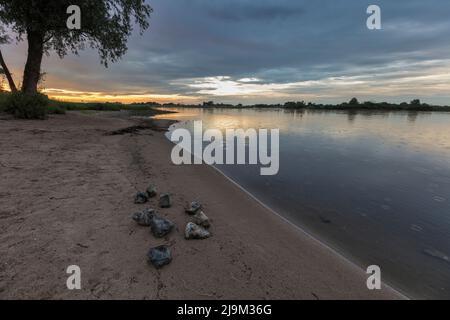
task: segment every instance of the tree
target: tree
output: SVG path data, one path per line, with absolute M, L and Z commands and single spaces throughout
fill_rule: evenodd
M 102 64 L 107 67 L 109 62 L 115 62 L 127 52 L 127 40 L 133 30 L 134 26 L 139 26 L 141 34 L 150 26 L 148 22 L 152 9 L 144 0 L 0 0 L 0 22 L 15 33 L 17 42 L 26 39 L 28 46 L 28 53 L 23 75 L 22 92 L 26 94 L 36 94 L 39 81 L 41 77 L 41 65 L 43 56 L 53 50 L 62 58 L 70 52 L 77 54 L 86 47 L 86 45 L 98 51 Z M 81 30 L 69 30 L 66 25 L 68 17 L 67 8 L 71 5 L 78 5 L 81 10 Z M 6 72 L 5 66 L 1 65 Z M 0 58 L 0 62 L 5 62 Z
M 10 89 L 12 92 L 16 92 L 17 90 L 14 81 L 10 72 L 4 60 L 1 50 L 0 51 L 0 63 L 1 67 L 0 70 L 0 74 L 3 74 L 7 78 Z
M 0 74 L 5 75 L 9 84 L 11 92 L 16 92 L 17 90 L 11 74 L 4 60 L 1 50 L 0 51 L 0 66 L 1 66 L 0 70 Z M 3 44 L 7 43 L 9 40 L 9 38 L 5 32 L 3 26 L 0 26 L 0 45 Z
M 358 102 L 357 98 L 352 98 L 349 102 L 350 105 L 359 105 L 359 100 Z

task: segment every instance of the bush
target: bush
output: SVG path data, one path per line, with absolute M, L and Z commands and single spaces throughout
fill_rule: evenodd
M 61 106 L 57 104 L 53 103 L 52 103 L 48 105 L 47 109 L 47 113 L 50 114 L 65 114 L 66 112 L 66 110 Z
M 3 107 L 2 108 L 4 111 L 13 115 L 17 118 L 24 119 L 45 119 L 47 116 L 47 109 L 49 105 L 49 100 L 47 96 L 41 94 L 29 95 L 19 92 L 15 93 L 11 93 L 7 95 L 6 99 L 3 99 L 2 103 Z
M 0 112 L 4 112 L 4 110 L 6 107 L 5 100 L 7 99 L 8 95 L 8 93 L 4 92 L 0 92 Z

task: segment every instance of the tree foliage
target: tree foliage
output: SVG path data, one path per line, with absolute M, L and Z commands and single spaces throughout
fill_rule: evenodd
M 0 0 L 0 25 L 6 27 L 14 34 L 17 41 L 27 40 L 28 44 L 28 52 L 22 84 L 22 92 L 33 95 L 37 93 L 37 84 L 41 78 L 41 65 L 43 55 L 55 51 L 61 59 L 70 52 L 76 54 L 88 46 L 98 51 L 101 62 L 107 67 L 109 62 L 114 62 L 121 58 L 127 51 L 127 40 L 136 26 L 141 33 L 149 27 L 149 19 L 152 9 L 144 0 Z M 78 5 L 81 10 L 81 30 L 72 30 L 67 27 L 67 21 L 68 17 L 67 10 L 70 5 Z M 2 27 L 0 31 L 0 44 L 9 40 Z M 10 86 L 14 84 L 10 80 Z
M 141 34 L 149 25 L 148 19 L 152 11 L 151 7 L 142 0 L 0 0 L 0 21 L 15 32 L 17 40 L 22 40 L 31 33 L 41 36 L 44 42 L 44 51 L 48 52 L 53 49 L 60 57 L 64 57 L 69 51 L 76 54 L 87 45 L 98 50 L 102 63 L 107 65 L 108 61 L 114 62 L 124 55 L 127 49 L 127 40 L 136 25 L 140 28 Z M 77 5 L 81 8 L 82 16 L 81 30 L 69 30 L 66 25 L 67 17 L 67 8 L 71 5 Z

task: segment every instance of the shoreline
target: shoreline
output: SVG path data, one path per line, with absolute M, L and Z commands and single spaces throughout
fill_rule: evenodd
M 301 226 L 296 224 L 285 217 L 280 213 L 276 210 L 272 208 L 259 199 L 248 190 L 240 185 L 230 177 L 229 177 L 219 169 L 213 166 L 213 168 L 219 172 L 227 179 L 238 187 L 245 193 L 250 197 L 256 201 L 262 206 L 284 221 L 289 224 L 300 232 L 304 233 L 313 240 L 318 242 L 329 250 L 333 252 L 346 262 L 358 268 L 364 273 L 364 269 L 360 265 L 344 255 L 343 253 L 329 245 L 323 241 L 319 239 L 319 237 L 310 232 Z M 405 293 L 396 288 L 389 283 L 383 280 L 381 285 L 386 286 L 397 294 L 403 299 L 408 300 L 412 299 Z
M 162 127 L 115 135 L 109 133 L 135 125 L 135 120 L 75 113 L 52 117 L 46 121 L 2 121 L 0 138 L 5 151 L 0 156 L 2 176 L 0 200 L 2 204 L 0 250 L 4 260 L 0 267 L 0 298 L 9 299 L 259 299 L 406 299 L 403 295 L 386 285 L 379 291 L 370 291 L 365 287 L 366 275 L 361 269 L 266 206 L 215 168 L 208 166 L 174 166 L 170 161 L 171 143 L 160 130 L 170 123 L 155 121 Z M 175 222 L 178 228 L 165 239 L 153 239 L 146 228 L 136 226 L 130 217 L 132 213 L 143 208 L 132 201 L 135 191 L 145 189 L 150 182 L 155 183 L 160 191 L 174 193 L 174 207 L 157 211 Z M 183 235 L 184 226 L 190 218 L 183 213 L 184 204 L 196 199 L 205 204 L 205 212 L 212 220 L 212 238 L 200 241 L 185 241 Z M 145 257 L 148 248 L 163 243 L 172 246 L 173 262 L 159 271 L 147 265 Z M 83 271 L 82 290 L 75 292 L 65 289 L 65 267 L 78 263 Z M 154 200 L 147 207 L 156 207 Z
M 192 109 L 201 109 L 205 110 L 214 109 L 247 110 L 269 110 L 277 109 L 287 111 L 306 112 L 308 111 L 317 112 L 336 111 L 362 113 L 372 113 L 383 112 L 387 113 L 394 112 L 420 113 L 439 112 L 446 113 L 450 112 L 450 106 L 445 106 L 415 107 L 346 107 L 332 106 L 318 107 L 320 106 L 312 107 L 289 107 L 273 105 L 251 106 L 213 105 L 215 106 L 189 105 L 178 104 L 174 105 L 167 105 L 166 104 L 153 106 L 157 109 L 160 108 L 168 110 L 177 108 Z
M 329 250 L 333 252 L 347 263 L 348 263 L 358 268 L 363 272 L 365 272 L 363 267 L 359 264 L 348 257 L 342 252 L 335 248 L 331 245 L 326 243 L 317 236 L 300 225 L 293 222 L 284 216 L 284 215 L 261 200 L 255 195 L 237 182 L 234 179 L 227 175 L 219 168 L 213 165 L 206 165 L 220 173 L 223 177 L 232 183 L 255 201 L 265 208 L 273 214 L 292 226 L 293 228 L 298 229 L 298 231 L 305 234 L 313 240 L 318 242 Z M 403 299 L 408 300 L 412 299 L 404 292 L 403 292 L 388 282 L 383 280 L 383 286 L 386 286 L 400 296 Z M 168 131 L 180 121 L 175 119 L 171 125 L 167 129 Z M 156 121 L 167 121 L 163 118 L 161 118 Z M 186 122 L 192 121 L 196 121 L 194 120 L 189 120 Z M 168 141 L 172 143 L 169 138 Z
M 292 226 L 294 228 L 299 230 L 297 231 L 304 233 L 314 241 L 318 242 L 329 250 L 333 252 L 346 262 L 360 269 L 364 273 L 364 269 L 357 263 L 346 257 L 343 253 L 329 245 L 307 230 L 301 226 L 291 221 L 276 210 L 272 208 L 259 199 L 248 190 L 243 187 L 238 183 L 228 176 L 218 168 L 211 166 L 216 170 L 228 180 L 234 184 L 255 201 L 265 208 L 273 214 Z M 386 286 L 407 301 L 411 299 L 406 293 L 402 292 L 389 283 L 383 280 L 383 286 Z

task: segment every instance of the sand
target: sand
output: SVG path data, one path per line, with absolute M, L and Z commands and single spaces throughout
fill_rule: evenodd
M 381 290 L 367 290 L 365 272 L 319 242 L 270 211 L 213 168 L 205 165 L 175 166 L 170 161 L 171 144 L 160 130 L 142 130 L 132 134 L 108 135 L 111 131 L 135 125 L 135 120 L 96 114 L 69 113 L 41 121 L 0 120 L 0 299 L 398 299 L 403 297 L 385 284 Z M 157 207 L 157 200 L 153 198 L 148 205 L 133 204 L 134 193 L 144 190 L 150 182 L 156 184 L 159 191 L 173 193 L 174 205 L 171 209 L 159 209 L 160 214 L 175 222 L 178 228 L 164 239 L 155 239 L 146 227 L 137 226 L 131 218 L 131 214 L 146 207 Z M 184 240 L 183 229 L 189 219 L 183 209 L 186 203 L 196 199 L 204 204 L 204 211 L 212 220 L 212 238 L 205 240 Z M 158 271 L 146 263 L 148 248 L 167 243 L 173 252 L 173 263 Z M 68 290 L 66 269 L 70 264 L 81 267 L 81 290 Z M 156 124 L 163 127 L 168 123 L 160 122 Z

